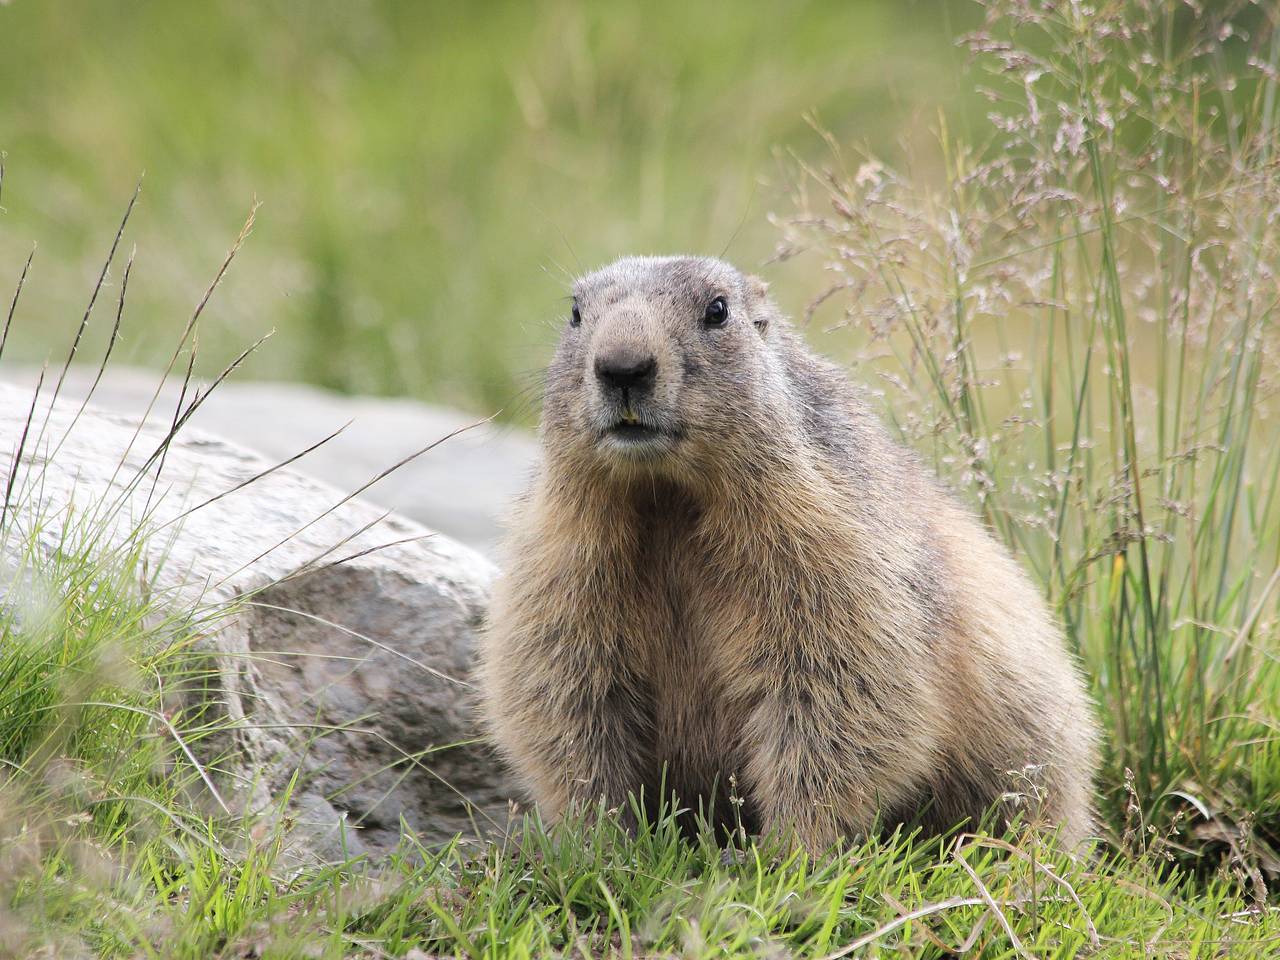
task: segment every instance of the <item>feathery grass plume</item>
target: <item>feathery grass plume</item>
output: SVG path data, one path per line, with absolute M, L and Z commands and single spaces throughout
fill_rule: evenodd
M 831 280 L 810 307 L 813 320 L 855 332 L 861 376 L 876 384 L 896 425 L 1038 574 L 1086 665 L 1109 736 L 1101 806 L 1117 837 L 1135 813 L 1140 823 L 1128 838 L 1142 846 L 1173 827 L 1182 833 L 1168 849 L 1224 852 L 1261 892 L 1261 873 L 1280 873 L 1280 447 L 1275 443 L 1280 350 L 1280 155 L 1280 38 L 1274 8 L 1244 3 L 1203 6 L 1166 0 L 1106 0 L 1090 5 L 1032 0 L 989 0 L 985 27 L 962 40 L 987 83 L 989 128 L 974 144 L 942 124 L 937 134 L 945 182 L 936 187 L 875 157 L 855 155 L 828 135 L 829 161 L 800 167 L 778 256 L 816 253 Z

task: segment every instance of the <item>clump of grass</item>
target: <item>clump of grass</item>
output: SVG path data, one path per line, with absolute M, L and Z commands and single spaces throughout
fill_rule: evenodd
M 79 404 L 61 436 L 52 421 L 62 386 L 111 275 L 140 187 L 131 198 L 89 295 L 77 332 L 59 368 L 43 371 L 25 414 L 23 426 L 0 471 L 0 866 L 0 956 L 82 956 L 97 947 L 131 943 L 157 927 L 137 872 L 140 865 L 171 872 L 202 855 L 231 856 L 228 846 L 247 847 L 251 822 L 235 818 L 221 800 L 200 741 L 229 725 L 189 691 L 211 682 L 216 671 L 196 643 L 234 609 L 230 604 L 206 605 L 156 590 L 156 552 L 148 550 L 153 502 L 149 494 L 141 517 L 128 513 L 129 496 L 138 489 L 154 491 L 169 443 L 207 393 L 191 389 L 190 361 L 173 427 L 141 467 L 125 465 L 131 450 L 123 450 L 109 490 L 76 490 L 66 503 L 46 496 L 46 472 L 90 402 Z M 199 317 L 243 239 L 242 233 L 188 323 L 169 367 L 184 353 L 192 360 Z M 99 380 L 118 341 L 133 260 L 130 255 L 120 275 L 110 335 L 98 369 Z M 0 355 L 9 339 L 33 262 L 34 250 L 23 265 L 0 332 Z
M 938 139 L 945 178 L 940 188 L 829 139 L 830 163 L 802 168 L 780 256 L 816 252 L 832 280 L 810 309 L 814 322 L 857 332 L 861 373 L 875 384 L 902 434 L 932 460 L 1039 576 L 1085 664 L 1108 735 L 1101 803 L 1116 842 L 1138 849 L 1174 830 L 1171 851 L 1222 854 L 1257 896 L 1280 862 L 1280 449 L 1274 440 L 1280 293 L 1279 37 L 1274 9 L 1241 3 L 1192 12 L 1174 0 L 1108 0 L 1088 6 L 1031 0 L 989 0 L 986 26 L 963 41 L 989 77 L 990 132 L 974 147 L 942 125 Z
M 85 537 L 93 528 L 60 519 L 56 543 L 45 542 L 55 526 L 3 531 L 5 568 L 0 596 L 0 862 L 0 956 L 76 955 L 51 923 L 66 910 L 81 915 L 124 916 L 120 902 L 134 886 L 128 874 L 134 856 L 154 856 L 179 840 L 210 842 L 201 771 L 188 752 L 204 731 L 199 708 L 185 710 L 164 694 L 202 668 L 189 647 L 196 636 L 187 611 L 164 611 L 145 597 L 140 546 L 109 557 L 90 547 Z

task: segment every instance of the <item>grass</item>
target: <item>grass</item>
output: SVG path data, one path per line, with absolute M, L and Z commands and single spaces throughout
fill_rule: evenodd
M 1274 443 L 1280 294 L 1279 34 L 1260 9 L 1241 5 L 1231 27 L 1163 0 L 1106 0 L 1091 7 L 992 0 L 986 23 L 966 39 L 979 68 L 990 67 L 991 135 L 981 140 L 938 129 L 939 178 L 880 158 L 831 133 L 827 157 L 794 159 L 791 214 L 779 219 L 783 254 L 828 278 L 806 319 L 811 331 L 858 344 L 855 375 L 878 391 L 893 424 L 1016 551 L 1043 584 L 1083 662 L 1108 736 L 1098 791 L 1102 837 L 1095 858 L 1074 859 L 1033 834 L 867 839 L 811 861 L 761 837 L 724 849 L 707 836 L 685 842 L 667 817 L 625 836 L 610 811 L 590 811 L 554 832 L 531 820 L 509 838 L 425 847 L 408 830 L 390 859 L 302 865 L 286 854 L 290 819 L 239 821 L 201 803 L 202 747 L 226 722 L 169 696 L 205 670 L 194 646 L 225 609 L 176 610 L 148 590 L 144 517 L 119 550 L 103 550 L 101 506 L 48 517 L 31 507 L 39 465 L 12 474 L 0 523 L 0 769 L 0 957 L 502 957 L 567 956 L 1258 957 L 1280 953 L 1280 604 L 1280 448 Z M 190 370 L 197 323 L 187 323 L 172 365 Z M 125 314 L 123 273 L 115 315 Z
M 744 851 L 740 862 L 727 864 L 711 840 L 688 843 L 670 820 L 657 823 L 636 842 L 623 838 L 608 819 L 587 821 L 555 840 L 533 827 L 520 845 L 424 850 L 411 844 L 377 868 L 365 863 L 336 864 L 279 879 L 269 844 L 232 863 L 194 848 L 177 873 L 150 857 L 135 879 L 150 892 L 144 902 L 103 888 L 57 898 L 58 920 L 83 934 L 92 917 L 89 948 L 110 955 L 172 958 L 406 956 L 526 957 L 551 956 L 845 956 L 879 952 L 945 958 L 966 945 L 978 956 L 1074 957 L 1078 955 L 1263 956 L 1280 939 L 1280 919 L 1249 906 L 1227 882 L 1192 888 L 1176 878 L 1153 881 L 1149 864 L 1125 860 L 1084 867 L 1033 847 L 1006 848 L 1001 840 L 974 839 L 943 859 L 933 849 L 895 840 L 868 844 L 816 863 L 761 846 Z

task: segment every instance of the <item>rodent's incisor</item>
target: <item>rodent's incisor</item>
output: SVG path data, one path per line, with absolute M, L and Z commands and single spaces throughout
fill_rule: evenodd
M 482 647 L 480 674 L 490 733 L 549 821 L 575 803 L 599 801 L 627 809 L 629 794 L 657 800 L 661 785 L 687 807 L 712 807 L 721 820 L 738 813 L 749 830 L 778 831 L 816 852 L 837 840 L 907 821 L 941 833 L 1021 792 L 1026 817 L 1055 825 L 1068 843 L 1088 835 L 1096 733 L 1081 678 L 1043 599 L 1007 551 L 886 432 L 840 369 L 812 354 L 766 296 L 765 284 L 716 259 L 626 257 L 574 284 L 574 307 L 547 373 L 541 432 L 544 459 L 517 513 Z M 741 803 L 730 808 L 730 777 Z

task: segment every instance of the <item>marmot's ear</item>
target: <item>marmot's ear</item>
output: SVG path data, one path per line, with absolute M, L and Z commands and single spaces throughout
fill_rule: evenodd
M 754 324 L 759 332 L 763 335 L 767 330 L 771 321 L 778 312 L 768 296 L 769 284 L 760 277 L 753 275 L 747 275 L 746 282 L 750 301 Z

